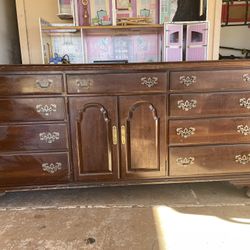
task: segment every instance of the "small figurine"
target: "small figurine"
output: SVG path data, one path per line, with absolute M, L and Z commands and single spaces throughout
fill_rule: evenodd
M 49 64 L 62 64 L 62 57 L 58 57 L 60 56 L 56 53 L 54 53 L 54 57 L 51 57 L 49 61 Z

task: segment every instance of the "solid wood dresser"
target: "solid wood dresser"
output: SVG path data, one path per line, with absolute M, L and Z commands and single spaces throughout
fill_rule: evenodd
M 0 66 L 0 187 L 1 191 L 35 189 L 68 188 L 87 186 L 122 185 L 160 183 L 173 183 L 207 181 L 229 181 L 236 185 L 249 187 L 250 183 L 250 61 L 238 61 L 216 62 L 109 65 L 82 65 L 52 66 L 38 65 Z

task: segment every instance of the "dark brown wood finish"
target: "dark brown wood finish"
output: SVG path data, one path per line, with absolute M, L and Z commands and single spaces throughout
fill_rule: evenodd
M 9 190 L 27 188 L 66 187 L 95 185 L 120 185 L 140 183 L 179 182 L 226 180 L 236 183 L 250 183 L 250 148 L 249 144 L 250 128 L 250 61 L 217 62 L 160 63 L 117 65 L 80 65 L 56 66 L 40 65 L 0 66 L 0 190 Z M 194 128 L 193 134 L 189 135 L 189 128 Z
M 65 104 L 63 98 L 57 97 L 59 98 L 18 98 L 4 99 L 0 99 L 0 122 L 22 122 L 43 121 L 50 121 L 65 120 Z
M 73 150 L 74 168 L 76 180 L 79 181 L 90 180 L 88 181 L 113 180 L 118 178 L 118 136 L 117 105 L 116 97 L 83 97 L 79 98 L 70 98 L 70 107 Z
M 200 176 L 205 175 L 224 174 L 246 172 L 250 172 L 250 144 L 246 145 L 214 146 L 184 147 L 171 147 L 170 150 L 170 176 Z
M 218 116 L 229 116 L 246 115 L 250 115 L 250 91 L 244 92 L 221 92 L 206 94 L 208 93 L 196 94 L 177 94 L 170 95 L 170 117 L 195 117 Z
M 13 75 L 9 74 L 11 75 L 0 75 L 0 96 L 18 95 L 35 94 L 60 94 L 63 92 L 63 88 L 62 75 L 48 75 L 50 74 L 44 75 Z
M 170 120 L 169 131 L 170 145 L 182 145 L 197 144 L 195 145 L 204 144 L 225 144 L 250 143 L 250 118 L 218 118 L 186 120 Z
M 30 154 L 0 154 L 0 186 L 27 186 L 43 184 L 48 183 L 67 183 L 70 179 L 69 158 L 67 153 L 43 153 L 41 154 L 34 153 Z
M 163 95 L 153 95 L 151 96 L 136 96 L 120 97 L 119 100 L 120 127 L 121 139 L 121 169 L 123 178 L 144 178 L 165 177 L 166 173 L 166 166 L 165 162 L 166 158 L 166 151 L 165 147 L 166 143 L 165 125 L 166 103 L 166 97 Z
M 150 91 L 151 92 L 162 92 L 166 91 L 166 73 L 139 73 L 130 73 L 126 74 L 106 74 L 84 75 L 71 75 L 67 76 L 68 90 L 69 93 L 105 93 L 141 93 Z
M 19 151 L 44 150 L 68 150 L 68 142 L 66 126 L 65 124 L 35 124 L 33 125 L 0 125 L 0 152 Z
M 224 90 L 250 90 L 249 78 L 250 74 L 250 69 L 246 70 L 213 70 L 211 74 L 211 70 L 201 71 L 192 71 L 174 72 L 170 74 L 170 89 L 173 91 L 183 91 L 187 92 L 194 91 L 201 91 Z

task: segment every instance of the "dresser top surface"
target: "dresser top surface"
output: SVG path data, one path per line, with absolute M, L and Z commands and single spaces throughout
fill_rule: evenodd
M 27 73 L 32 72 L 48 72 L 52 73 L 63 72 L 81 72 L 81 71 L 85 72 L 112 71 L 110 72 L 118 71 L 124 72 L 129 71 L 144 71 L 148 70 L 157 71 L 166 71 L 195 70 L 204 70 L 233 69 L 239 69 L 250 68 L 250 60 L 229 60 L 225 61 L 214 61 L 192 62 L 184 62 L 162 63 L 140 63 L 118 64 L 92 64 L 52 65 L 0 65 L 0 73 L 11 72 L 23 72 Z

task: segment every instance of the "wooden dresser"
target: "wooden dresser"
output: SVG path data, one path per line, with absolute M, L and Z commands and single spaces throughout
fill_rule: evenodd
M 160 183 L 173 183 L 207 181 L 229 181 L 236 185 L 250 186 L 250 61 L 212 62 L 198 63 L 170 63 L 114 65 L 84 65 L 50 66 L 40 65 L 0 66 L 0 187 L 1 191 L 33 189 L 66 188 L 88 186 L 118 185 Z

